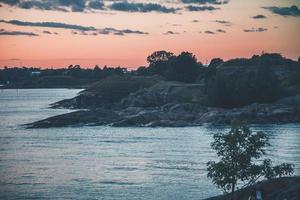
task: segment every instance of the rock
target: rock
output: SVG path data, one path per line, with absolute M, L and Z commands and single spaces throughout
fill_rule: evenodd
M 105 125 L 113 122 L 118 120 L 119 116 L 109 110 L 99 109 L 95 110 L 89 110 L 77 111 L 60 115 L 52 117 L 32 123 L 26 125 L 27 128 L 41 128 L 60 127 L 70 126 L 87 125 Z
M 133 106 L 111 106 L 94 108 L 88 110 L 84 110 L 48 118 L 28 125 L 29 128 L 42 128 L 68 126 L 81 125 L 102 125 L 121 126 L 125 127 L 132 126 L 147 126 L 151 127 L 160 126 L 174 127 L 191 126 L 206 124 L 228 124 L 234 119 L 244 120 L 250 123 L 262 124 L 267 123 L 291 123 L 300 122 L 300 95 L 292 97 L 281 99 L 272 104 L 261 104 L 255 103 L 244 107 L 228 109 L 202 106 L 198 101 L 196 102 L 179 102 L 183 99 L 178 98 L 170 102 L 165 103 L 162 99 L 162 95 L 158 95 L 155 103 L 150 108 L 149 103 L 144 104 L 146 107 L 140 106 L 133 100 L 128 100 L 134 96 L 127 98 L 127 102 L 125 104 Z M 141 99 L 143 95 L 139 95 L 136 99 Z M 145 90 L 144 88 L 142 92 L 144 94 Z M 142 101 L 138 101 L 140 104 Z
M 202 84 L 188 84 L 173 82 L 160 82 L 149 88 L 137 91 L 137 92 L 129 94 L 126 98 L 123 99 L 121 103 L 123 107 L 149 107 L 162 106 L 169 103 L 198 103 L 200 104 L 204 102 L 204 96 L 203 89 L 204 89 Z
M 264 195 L 264 199 L 279 200 L 285 200 L 283 199 L 292 200 L 296 200 L 300 199 L 300 177 L 283 177 L 281 178 L 273 179 L 261 182 L 258 183 L 252 186 L 250 186 L 240 190 L 235 191 L 235 199 L 242 200 L 247 200 L 252 193 L 258 186 L 262 190 Z M 230 199 L 230 194 L 226 194 L 228 195 L 223 195 L 215 197 L 209 198 L 206 200 L 226 200 Z

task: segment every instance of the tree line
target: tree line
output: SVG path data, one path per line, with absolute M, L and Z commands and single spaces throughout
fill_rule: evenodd
M 203 84 L 205 94 L 207 97 L 207 105 L 219 107 L 235 107 L 247 105 L 254 102 L 265 103 L 269 103 L 274 101 L 285 95 L 287 86 L 295 85 L 299 85 L 300 76 L 300 60 L 294 61 L 287 59 L 276 53 L 269 54 L 255 55 L 250 59 L 241 58 L 224 61 L 220 58 L 212 59 L 208 66 L 203 65 L 200 61 L 198 61 L 195 55 L 189 52 L 182 52 L 178 55 L 167 51 L 156 51 L 147 57 L 148 66 L 141 66 L 135 70 L 129 71 L 125 68 L 119 67 L 116 68 L 104 66 L 103 68 L 96 66 L 92 69 L 86 69 L 82 68 L 78 65 L 71 65 L 67 68 L 55 69 L 25 68 L 26 67 L 18 68 L 5 68 L 0 70 L 0 84 L 4 84 L 8 82 L 23 82 L 42 79 L 44 81 L 43 77 L 46 77 L 48 82 L 53 82 L 58 83 L 69 83 L 80 84 L 83 82 L 77 80 L 84 80 L 89 83 L 95 82 L 114 75 L 123 76 L 150 76 L 157 75 L 167 81 L 176 81 L 186 83 L 192 83 Z M 287 79 L 283 81 L 278 79 L 274 69 L 278 65 L 284 65 L 287 69 L 293 68 L 292 72 Z M 41 72 L 38 77 L 32 75 L 35 70 Z M 254 68 L 258 70 L 244 70 Z M 242 70 L 238 69 L 243 66 Z

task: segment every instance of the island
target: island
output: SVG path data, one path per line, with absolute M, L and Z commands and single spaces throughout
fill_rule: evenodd
M 246 121 L 251 124 L 262 124 L 295 123 L 300 122 L 300 63 L 284 57 L 277 53 L 256 55 L 249 58 L 240 58 L 224 61 L 219 58 L 213 59 L 207 67 L 199 62 L 193 54 L 188 52 L 183 52 L 177 56 L 170 52 L 158 51 L 150 55 L 147 59 L 149 66 L 118 75 L 108 76 L 92 84 L 73 98 L 53 103 L 51 108 L 61 108 L 76 109 L 73 112 L 52 117 L 28 124 L 27 128 L 42 128 L 91 125 L 103 125 L 123 127 L 170 127 L 199 126 L 205 124 L 226 124 L 236 118 Z

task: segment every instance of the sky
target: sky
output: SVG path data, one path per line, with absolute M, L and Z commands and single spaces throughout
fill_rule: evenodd
M 147 64 L 146 57 L 155 51 L 160 50 L 170 51 L 178 54 L 183 51 L 188 51 L 194 53 L 200 62 L 207 64 L 212 58 L 219 57 L 225 60 L 240 57 L 250 57 L 254 54 L 269 53 L 275 52 L 280 53 L 284 56 L 296 60 L 300 55 L 300 0 L 132 0 L 125 1 L 103 0 L 0 0 L 0 67 L 13 66 L 50 67 L 56 68 L 66 67 L 72 64 L 78 64 L 84 67 L 105 66 L 119 66 L 133 69 Z

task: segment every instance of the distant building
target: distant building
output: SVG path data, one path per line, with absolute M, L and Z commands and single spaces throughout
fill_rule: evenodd
M 39 71 L 32 71 L 31 74 L 32 77 L 39 77 L 41 74 L 41 72 Z

